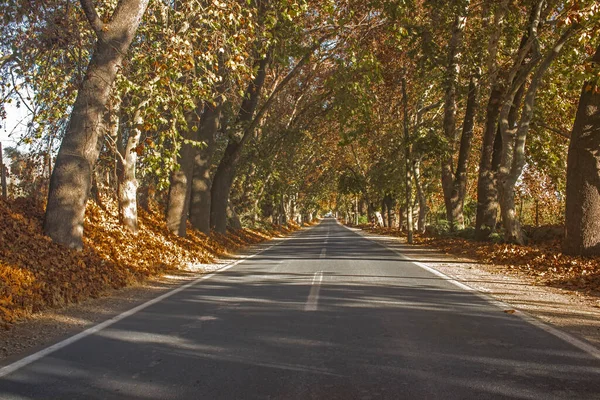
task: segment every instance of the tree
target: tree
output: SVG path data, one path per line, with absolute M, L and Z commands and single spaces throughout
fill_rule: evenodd
M 459 63 L 468 8 L 470 1 L 462 1 L 455 16 L 450 40 L 448 46 L 448 61 L 445 79 L 444 118 L 443 126 L 446 139 L 449 145 L 448 153 L 442 160 L 441 174 L 447 219 L 451 230 L 464 228 L 464 219 L 462 211 L 464 199 L 464 192 L 459 189 L 463 185 L 460 181 L 467 178 L 464 173 L 458 174 L 454 178 L 453 157 L 457 141 L 456 126 L 456 119 L 457 107 L 456 94 L 460 67 Z M 459 165 L 459 169 L 466 171 L 466 165 L 468 161 L 468 152 L 470 145 L 470 138 L 467 129 L 467 135 L 463 135 L 461 147 L 467 154 L 463 154 L 461 160 L 464 165 Z M 474 110 L 470 109 L 471 119 L 474 114 Z
M 82 248 L 83 224 L 86 203 L 91 186 L 93 169 L 98 157 L 106 109 L 113 83 L 147 7 L 149 0 L 120 0 L 117 5 L 108 23 L 103 22 L 97 13 L 91 0 L 81 0 L 81 4 L 89 23 L 97 37 L 95 48 L 72 110 L 70 120 L 59 150 L 51 180 L 44 223 L 44 232 L 55 241 L 69 247 Z
M 563 246 L 565 253 L 591 256 L 600 254 L 600 81 L 600 45 L 595 54 L 589 61 L 590 68 L 595 75 L 583 85 L 576 117 L 571 136 L 568 154 L 567 173 L 565 237 Z
M 516 212 L 515 201 L 515 186 L 522 173 L 526 161 L 525 148 L 527 136 L 531 122 L 538 89 L 542 83 L 542 79 L 554 60 L 559 56 L 566 43 L 580 29 L 580 25 L 575 23 L 567 27 L 556 41 L 550 45 L 543 56 L 537 53 L 538 29 L 541 22 L 543 0 L 535 5 L 527 43 L 534 51 L 534 58 L 521 69 L 519 78 L 514 80 L 502 106 L 499 118 L 502 137 L 502 154 L 498 178 L 498 189 L 505 240 L 523 245 L 525 240 Z M 518 122 L 514 125 L 510 124 L 510 113 L 513 108 L 512 104 L 525 83 L 525 79 L 531 70 L 534 70 L 531 80 L 524 93 L 522 111 Z M 523 50 L 527 51 L 527 45 Z

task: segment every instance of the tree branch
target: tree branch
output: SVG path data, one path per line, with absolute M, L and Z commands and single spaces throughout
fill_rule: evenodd
M 570 133 L 554 127 L 552 127 L 548 125 L 538 121 L 533 121 L 535 122 L 530 123 L 535 126 L 538 126 L 558 135 L 568 139 L 572 138 L 571 137 Z
M 242 140 L 249 136 L 248 133 L 254 130 L 265 113 L 270 106 L 276 96 L 296 74 L 309 60 L 313 54 L 322 44 L 328 37 L 332 36 L 332 34 L 327 34 L 320 38 L 316 44 L 312 46 L 309 50 L 293 68 L 277 85 L 273 90 L 268 98 L 249 125 L 245 130 Z
M 86 16 L 86 17 L 92 28 L 98 37 L 102 37 L 104 34 L 105 25 L 104 24 L 99 17 L 95 8 L 92 0 L 80 0 L 80 3 Z

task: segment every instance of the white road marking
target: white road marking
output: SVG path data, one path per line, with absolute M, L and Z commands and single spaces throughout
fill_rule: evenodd
M 511 304 L 497 299 L 488 294 L 470 286 L 425 264 L 410 259 L 395 249 L 379 241 L 386 236 L 379 237 L 369 236 L 357 229 L 351 229 L 338 222 L 342 226 L 350 231 L 354 231 L 366 239 L 383 247 L 399 255 L 402 259 L 410 261 L 417 266 L 464 290 L 472 293 L 503 310 L 511 309 L 515 311 L 514 315 L 534 326 L 582 350 L 595 358 L 600 359 L 600 349 L 563 331 L 552 326 L 523 311 L 519 310 Z
M 274 247 L 296 236 L 292 235 L 266 248 L 248 256 L 244 256 L 240 259 L 234 262 L 228 264 L 212 273 L 203 276 L 159 296 L 133 308 L 105 321 L 87 329 L 77 334 L 19 360 L 0 368 L 0 378 L 10 374 L 57 351 L 98 332 L 120 321 L 141 311 L 150 306 L 155 304 L 203 281 L 211 278 L 220 272 L 225 271 Z
M 321 284 L 323 277 L 323 271 L 319 271 L 314 274 L 311 288 L 304 310 L 307 311 L 317 311 L 319 295 Z
M 326 256 L 326 248 L 324 248 L 321 250 L 320 257 L 321 258 L 325 258 Z

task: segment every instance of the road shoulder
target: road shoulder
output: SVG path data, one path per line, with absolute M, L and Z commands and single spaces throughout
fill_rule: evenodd
M 534 280 L 528 280 L 522 277 L 505 275 L 500 269 L 488 264 L 484 264 L 464 258 L 460 258 L 441 252 L 437 249 L 419 245 L 407 245 L 402 238 L 380 235 L 365 232 L 359 229 L 348 228 L 362 235 L 402 254 L 409 259 L 426 265 L 450 277 L 455 280 L 504 303 L 510 304 L 515 309 L 526 313 L 577 338 L 585 340 L 598 348 L 600 347 L 600 309 L 597 302 L 565 290 L 546 286 L 535 285 Z

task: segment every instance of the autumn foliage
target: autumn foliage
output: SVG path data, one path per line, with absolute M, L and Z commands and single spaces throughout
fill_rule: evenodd
M 111 289 L 120 288 L 169 271 L 183 269 L 211 262 L 217 257 L 225 256 L 244 246 L 261 242 L 297 228 L 296 226 L 274 227 L 270 229 L 230 231 L 227 236 L 217 235 L 209 237 L 191 229 L 185 239 L 167 231 L 162 213 L 157 210 L 140 212 L 140 232 L 135 236 L 120 225 L 117 216 L 116 204 L 106 203 L 103 209 L 93 202 L 89 202 L 86 216 L 84 249 L 80 251 L 71 250 L 54 243 L 42 233 L 43 207 L 29 200 L 19 198 L 10 202 L 0 200 L 0 323 L 6 326 L 37 311 L 50 307 L 57 307 L 101 295 Z

